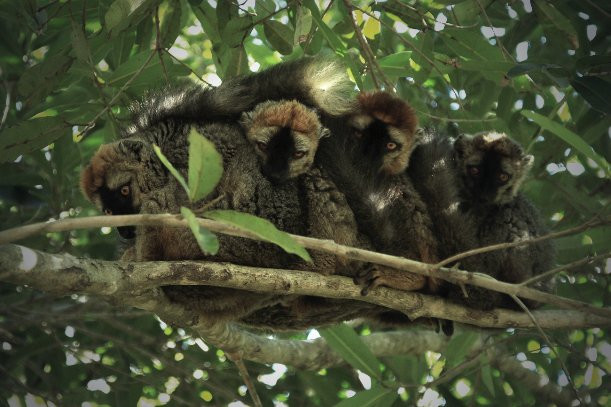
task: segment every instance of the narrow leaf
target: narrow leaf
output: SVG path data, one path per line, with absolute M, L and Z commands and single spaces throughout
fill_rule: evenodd
M 445 357 L 446 355 L 446 367 L 452 367 L 457 365 L 462 362 L 478 338 L 478 334 L 473 332 L 467 332 L 456 335 L 454 335 L 446 347 Z
M 215 220 L 253 234 L 255 236 L 265 241 L 276 244 L 287 252 L 298 256 L 307 261 L 312 261 L 307 251 L 290 237 L 287 233 L 279 230 L 269 221 L 250 214 L 229 210 L 212 210 L 204 213 L 203 216 L 210 219 Z
M 344 400 L 337 404 L 336 407 L 376 407 L 391 406 L 397 398 L 398 396 L 397 390 L 392 388 L 386 388 L 379 386 L 365 391 L 361 391 L 352 397 Z
M 295 32 L 294 34 L 293 45 L 298 45 L 305 42 L 308 35 L 312 26 L 312 15 L 310 10 L 300 5 L 297 10 L 297 14 L 295 26 Z
M 289 27 L 276 20 L 266 20 L 264 23 L 264 33 L 271 45 L 279 52 L 284 55 L 289 55 L 293 49 L 293 45 L 292 41 L 295 35 L 292 29 Z
M 344 324 L 341 324 L 336 326 L 319 330 L 320 333 L 325 339 L 331 348 L 337 352 L 353 367 L 360 370 L 373 378 L 380 380 L 380 362 L 373 354 L 370 349 L 366 347 L 354 329 Z
M 219 242 L 216 236 L 198 223 L 197 218 L 191 210 L 185 207 L 181 207 L 181 213 L 182 215 L 188 223 L 200 248 L 205 255 L 213 255 L 217 253 L 219 248 Z
M 488 361 L 487 358 L 482 358 L 481 370 L 481 378 L 483 383 L 492 396 L 495 397 L 495 391 L 494 382 L 492 374 L 492 370 Z
M 546 117 L 529 110 L 523 110 L 520 114 L 532 120 L 542 128 L 549 131 L 557 136 L 583 154 L 594 161 L 605 173 L 608 178 L 611 174 L 609 164 L 606 159 L 599 155 L 579 136 L 570 130 Z
M 190 190 L 184 178 L 165 156 L 157 145 L 153 144 L 153 148 L 157 156 L 164 165 L 177 180 L 187 193 L 190 197 L 191 195 Z
M 110 6 L 104 17 L 107 31 L 112 33 L 114 35 L 125 28 L 129 25 L 130 19 L 137 9 L 149 0 L 115 0 Z
M 215 149 L 214 144 L 192 128 L 189 134 L 189 153 L 188 176 L 189 196 L 190 200 L 194 202 L 204 198 L 215 188 L 221 178 L 223 171 L 221 155 Z
M 71 42 L 75 54 L 78 60 L 84 63 L 89 63 L 90 52 L 89 48 L 85 34 L 80 26 L 76 23 L 72 23 Z
M 0 162 L 12 161 L 20 155 L 40 149 L 52 143 L 63 135 L 69 134 L 70 126 L 58 117 L 46 117 L 37 119 L 28 120 L 6 129 L 0 135 Z
M 581 77 L 575 77 L 570 83 L 577 92 L 595 109 L 607 114 L 611 114 L 611 103 L 609 96 L 611 93 L 611 83 L 608 82 L 600 78 L 591 76 L 585 76 Z
M 385 56 L 379 59 L 378 60 L 379 65 L 387 75 L 396 76 L 406 76 L 410 73 L 411 69 L 409 64 L 412 53 L 412 51 L 402 51 L 396 53 Z

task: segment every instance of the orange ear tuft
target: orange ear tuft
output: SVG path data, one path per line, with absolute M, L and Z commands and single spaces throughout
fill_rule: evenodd
M 408 103 L 401 99 L 390 94 L 390 93 L 378 91 L 379 92 L 363 92 L 358 95 L 358 101 L 362 110 L 376 119 L 410 134 L 414 134 L 418 125 L 418 119 L 414 111 Z

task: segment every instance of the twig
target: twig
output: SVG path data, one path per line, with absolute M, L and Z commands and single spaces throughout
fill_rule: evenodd
M 575 227 L 558 232 L 551 233 L 534 238 L 513 242 L 496 244 L 470 250 L 452 256 L 442 261 L 435 265 L 437 267 L 442 267 L 459 260 L 476 255 L 493 251 L 517 247 L 536 243 L 547 240 L 554 239 L 578 233 L 594 227 L 605 225 L 611 223 L 611 218 L 600 219 L 598 215 L 583 224 Z
M 187 68 L 193 74 L 197 77 L 197 79 L 207 85 L 207 86 L 214 87 L 211 83 L 205 80 L 196 72 L 188 65 L 179 59 L 166 49 L 165 48 L 161 50 L 163 51 L 177 62 Z
M 517 303 L 530 318 L 538 331 L 554 354 L 559 362 L 570 384 L 575 395 L 580 401 L 582 406 L 584 401 L 582 401 L 575 385 L 571 377 L 568 369 L 560 356 L 557 352 L 551 341 L 535 317 L 525 304 L 519 298 L 512 294 L 512 299 Z
M 377 20 L 383 25 L 387 28 L 402 42 L 408 47 L 418 54 L 426 61 L 431 65 L 432 69 L 438 73 L 440 77 L 446 84 L 451 90 L 455 96 L 457 102 L 462 109 L 465 110 L 464 106 L 461 101 L 461 99 L 457 91 L 445 77 L 444 73 L 438 68 L 434 61 L 429 58 L 424 52 L 417 47 L 411 42 L 395 31 L 393 27 L 388 24 L 384 21 L 368 11 L 358 7 L 354 7 L 370 17 L 371 17 Z
M 133 81 L 136 77 L 137 78 L 144 69 L 150 62 L 157 52 L 154 49 L 143 64 L 126 82 L 113 97 L 110 101 L 108 105 L 93 118 L 86 126 L 81 133 L 81 140 L 85 138 L 90 130 L 95 126 L 95 122 L 104 114 L 111 108 L 111 106 L 121 95 Z
M 514 63 L 512 55 L 511 57 L 511 55 L 505 48 L 502 44 L 500 39 L 497 35 L 494 27 L 490 19 L 485 10 L 485 9 L 479 0 L 475 0 L 477 4 L 485 18 L 493 33 L 493 35 L 496 41 L 497 46 L 499 47 L 504 60 L 507 61 L 507 57 L 509 57 Z
M 162 56 L 162 50 L 164 50 L 161 43 L 160 33 L 159 10 L 159 5 L 155 9 L 155 16 L 156 38 L 156 42 L 155 49 L 158 55 L 162 69 L 163 70 L 166 83 L 169 83 L 169 77 Z
M 489 276 L 472 273 L 454 268 L 439 267 L 417 261 L 338 244 L 330 240 L 324 240 L 302 236 L 289 234 L 296 242 L 307 248 L 333 254 L 340 257 L 381 265 L 430 277 L 440 278 L 455 284 L 469 284 L 511 295 L 517 295 L 521 297 L 570 309 L 584 310 L 611 319 L 611 309 L 595 307 L 583 302 L 554 295 L 516 284 L 499 281 Z M 0 244 L 7 243 L 40 233 L 55 232 L 106 226 L 114 227 L 132 225 L 183 227 L 188 227 L 187 222 L 178 215 L 163 214 L 157 215 L 141 214 L 135 215 L 102 216 L 74 219 L 66 219 L 45 223 L 40 223 L 14 228 L 0 232 Z M 198 219 L 199 224 L 213 232 L 257 240 L 262 240 L 257 235 L 220 222 L 204 219 Z M 555 234 L 564 236 L 577 232 L 573 229 Z M 519 244 L 529 244 L 524 241 Z
M 381 88 L 378 80 L 375 71 L 380 75 L 387 91 L 395 93 L 394 87 L 385 75 L 376 59 L 375 55 L 371 49 L 356 20 L 354 14 L 354 8 L 350 0 L 343 0 L 344 4 L 348 11 L 351 23 L 355 31 L 355 35 L 363 51 L 365 59 L 367 60 L 370 70 L 372 78 L 377 89 Z
M 576 267 L 587 264 L 590 264 L 600 259 L 603 259 L 611 257 L 611 252 L 606 252 L 606 253 L 592 257 L 588 256 L 584 258 L 553 269 L 533 277 L 523 282 L 519 283 L 519 285 L 526 286 L 545 280 L 560 272 Z
M 230 360 L 234 362 L 247 388 L 253 402 L 256 407 L 262 407 L 262 403 L 260 398 L 258 394 L 254 383 L 246 367 L 242 358 L 239 353 L 228 352 L 226 353 Z
M 5 80 L 3 80 L 4 87 L 6 92 L 5 106 L 3 110 L 2 118 L 0 120 L 0 130 L 1 130 L 5 123 L 7 119 L 9 110 L 10 109 L 11 99 L 11 91 L 9 82 Z M 0 68 L 0 74 L 2 73 Z

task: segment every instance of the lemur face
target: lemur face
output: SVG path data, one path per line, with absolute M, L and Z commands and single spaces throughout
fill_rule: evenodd
M 87 199 L 93 203 L 103 212 L 108 215 L 134 214 L 139 212 L 143 194 L 153 188 L 160 186 L 166 178 L 165 172 L 160 162 L 156 161 L 152 148 L 142 141 L 126 139 L 101 146 L 81 174 L 81 188 Z M 133 238 L 135 234 L 135 226 L 123 226 L 118 228 L 119 234 L 125 238 Z
M 534 159 L 533 155 L 526 155 L 517 143 L 504 134 L 493 132 L 479 133 L 471 138 L 460 136 L 455 143 L 455 149 L 464 185 L 470 198 L 484 204 L 502 204 L 510 202 L 517 194 L 522 183 L 533 164 Z
M 362 153 L 381 173 L 388 175 L 395 175 L 403 172 L 408 166 L 411 153 L 417 143 L 416 128 L 418 120 L 410 106 L 402 100 L 384 92 L 375 92 L 371 93 L 361 93 L 358 98 L 360 112 L 352 117 L 349 124 L 356 130 L 356 134 L 359 139 Z
M 305 173 L 312 167 L 320 138 L 327 136 L 329 131 L 321 125 L 315 112 L 295 101 L 286 101 L 274 102 L 270 101 L 260 104 L 251 112 L 243 114 L 242 123 L 245 128 L 248 140 L 252 143 L 259 158 L 262 173 L 271 181 L 275 183 L 281 183 Z

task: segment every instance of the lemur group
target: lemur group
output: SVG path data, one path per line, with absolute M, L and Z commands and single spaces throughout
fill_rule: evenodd
M 538 212 L 519 190 L 535 159 L 507 135 L 491 131 L 454 138 L 418 127 L 418 118 L 408 102 L 384 91 L 356 93 L 344 67 L 331 57 L 309 57 L 279 64 L 261 72 L 230 79 L 217 87 L 179 85 L 149 94 L 132 106 L 132 117 L 118 140 L 101 146 L 81 174 L 81 186 L 87 198 L 108 215 L 146 213 L 180 213 L 180 207 L 235 210 L 259 216 L 284 231 L 434 264 L 452 255 L 478 247 L 533 238 L 546 232 Z M 292 269 L 347 276 L 362 286 L 363 295 L 378 286 L 437 295 L 478 310 L 515 306 L 512 300 L 504 295 L 469 285 L 461 287 L 442 281 L 394 269 L 337 257 L 328 253 L 312 252 L 312 262 L 306 262 L 270 243 L 219 234 L 220 249 L 215 255 L 204 255 L 189 229 L 155 226 L 119 227 L 119 235 L 135 241 L 122 257 L 124 261 L 203 260 L 269 268 Z M 402 313 L 363 301 L 265 293 L 208 286 L 163 286 L 164 295 L 213 323 L 225 320 L 271 330 L 290 330 L 327 325 L 359 317 L 390 326 L 407 326 L 419 322 L 440 327 L 449 335 L 453 328 L 449 321 L 411 321 Z M 554 247 L 548 240 L 464 258 L 460 262 L 460 269 L 484 273 L 504 282 L 519 283 L 553 267 Z M 177 170 L 186 175 L 188 170 L 189 135 L 193 129 L 213 143 L 223 158 L 224 173 L 211 195 L 194 203 L 154 153 L 153 145 L 157 145 Z

